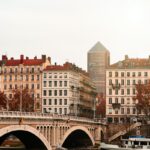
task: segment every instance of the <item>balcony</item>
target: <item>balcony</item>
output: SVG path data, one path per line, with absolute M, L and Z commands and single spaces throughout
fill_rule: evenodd
M 114 84 L 112 83 L 111 85 L 113 89 L 120 89 L 121 88 L 121 84 L 120 83 L 118 84 Z
M 120 109 L 121 105 L 120 103 L 112 103 L 113 110 L 114 109 Z

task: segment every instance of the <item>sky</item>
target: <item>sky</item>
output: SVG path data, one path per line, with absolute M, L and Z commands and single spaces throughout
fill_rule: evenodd
M 110 52 L 111 63 L 114 63 L 120 60 L 124 59 L 124 55 L 128 54 L 129 57 L 140 58 L 147 58 L 150 54 L 150 0 L 0 0 L 0 55 L 7 54 L 8 58 L 13 57 L 18 58 L 22 54 L 31 58 L 35 56 L 41 57 L 42 53 L 51 57 L 53 63 L 62 64 L 66 61 L 69 61 L 86 70 L 87 68 L 87 53 L 99 40 Z

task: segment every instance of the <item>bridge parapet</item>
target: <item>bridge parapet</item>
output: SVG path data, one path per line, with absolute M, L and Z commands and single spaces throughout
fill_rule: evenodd
M 27 112 L 11 111 L 0 111 L 0 117 L 3 118 L 20 118 L 35 119 L 33 120 L 38 119 L 42 119 L 47 120 L 45 119 L 51 120 L 49 119 L 56 120 L 63 120 L 68 121 L 66 120 L 70 121 L 71 119 L 71 121 L 84 122 L 96 124 L 101 124 L 106 125 L 106 124 L 104 121 L 100 120 L 94 120 L 89 118 L 81 117 L 66 115 L 53 114 L 49 113 L 41 113 Z

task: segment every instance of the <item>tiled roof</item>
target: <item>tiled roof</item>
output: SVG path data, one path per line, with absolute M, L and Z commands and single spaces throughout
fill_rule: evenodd
M 122 61 L 120 61 L 109 66 L 109 68 L 118 68 L 122 69 L 127 68 L 127 69 L 140 68 L 150 68 L 150 59 L 142 58 L 128 58 Z
M 64 64 L 62 65 L 64 66 L 60 65 L 54 65 L 48 66 L 43 70 L 46 71 L 58 71 L 62 70 L 66 71 L 71 70 L 77 72 L 84 73 L 82 74 L 88 75 L 88 73 L 75 65 L 71 63 L 67 62 Z
M 25 66 L 32 66 L 41 65 L 44 61 L 41 59 L 35 59 L 37 60 L 33 59 L 27 59 L 29 60 L 24 59 L 23 61 L 19 60 L 7 60 L 5 64 L 5 66 L 17 66 L 21 64 L 23 64 Z

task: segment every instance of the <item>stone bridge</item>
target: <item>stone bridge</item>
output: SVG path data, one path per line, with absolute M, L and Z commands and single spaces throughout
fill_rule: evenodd
M 96 121 L 91 119 L 80 117 L 51 114 L 34 113 L 8 112 L 0 112 L 0 145 L 11 135 L 15 136 L 25 145 L 26 149 L 50 150 L 54 150 L 58 147 L 72 148 L 83 147 L 94 146 L 95 144 L 99 144 L 102 139 L 106 137 L 104 137 L 106 130 L 106 126 L 103 122 L 98 120 Z

